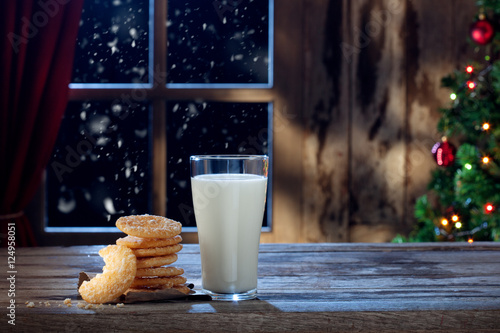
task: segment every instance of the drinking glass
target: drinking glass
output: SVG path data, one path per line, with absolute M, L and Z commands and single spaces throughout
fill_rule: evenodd
M 217 300 L 245 300 L 255 298 L 257 293 L 257 277 L 258 255 L 260 236 L 266 199 L 268 171 L 268 155 L 196 155 L 190 157 L 191 176 L 194 210 L 200 246 L 202 273 L 202 290 Z

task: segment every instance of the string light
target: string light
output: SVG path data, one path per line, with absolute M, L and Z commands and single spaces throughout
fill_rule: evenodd
M 469 65 L 469 66 L 466 67 L 466 72 L 470 74 L 471 73 L 472 73 L 474 69 L 473 68 L 473 67 Z
M 444 218 L 441 220 L 441 223 L 443 226 L 447 226 L 448 224 L 448 220 Z
M 482 160 L 483 164 L 488 164 L 490 161 L 489 157 L 485 156 Z
M 457 96 L 455 93 L 451 93 L 450 95 L 450 99 L 452 100 L 456 100 Z
M 487 203 L 484 207 L 486 213 L 490 213 L 493 212 L 494 208 L 494 207 L 491 203 Z
M 467 81 L 466 86 L 467 84 L 467 87 L 471 90 L 475 88 L 476 87 L 476 83 L 473 81 Z
M 490 128 L 490 124 L 489 123 L 485 123 L 482 125 L 482 129 L 485 130 L 489 130 Z
M 462 223 L 460 222 L 456 222 L 455 225 L 456 228 L 458 229 L 462 227 Z
M 468 243 L 472 244 L 474 242 L 472 238 L 469 238 L 468 241 Z
M 466 163 L 464 166 L 467 170 L 471 170 L 472 169 L 472 165 L 470 163 Z
M 453 222 L 457 222 L 459 219 L 458 214 L 457 216 L 456 214 L 451 217 L 451 218 Z

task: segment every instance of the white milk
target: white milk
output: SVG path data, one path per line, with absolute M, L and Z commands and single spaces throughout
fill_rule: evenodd
M 266 198 L 267 178 L 262 176 L 247 174 L 205 174 L 191 178 L 195 216 L 198 229 L 202 267 L 202 280 L 203 288 L 209 291 L 219 293 L 240 293 L 252 290 L 257 287 L 257 270 L 259 241 Z

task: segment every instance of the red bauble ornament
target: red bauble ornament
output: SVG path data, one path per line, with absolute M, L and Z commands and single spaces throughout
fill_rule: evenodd
M 477 21 L 472 23 L 470 27 L 470 36 L 474 42 L 480 45 L 485 45 L 489 43 L 493 39 L 494 35 L 494 29 L 492 24 L 488 20 L 484 19 L 481 19 Z
M 455 146 L 450 143 L 445 139 L 442 140 L 444 141 L 436 143 L 433 147 L 431 151 L 436 161 L 439 166 L 448 166 L 454 163 L 456 150 Z

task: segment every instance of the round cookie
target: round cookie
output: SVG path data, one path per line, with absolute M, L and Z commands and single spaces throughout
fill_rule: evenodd
M 188 287 L 182 284 L 178 284 L 180 285 L 175 285 L 171 288 L 173 288 L 185 294 L 190 294 L 192 290 Z
M 169 286 L 168 289 L 175 285 L 179 285 L 186 282 L 186 278 L 182 276 L 174 276 L 172 277 L 163 277 L 141 278 L 135 278 L 130 288 L 144 287 Z
M 154 268 L 145 268 L 137 269 L 136 276 L 137 277 L 149 277 L 153 276 L 158 277 L 170 277 L 174 276 L 181 275 L 184 273 L 184 269 L 180 268 L 172 267 L 156 267 Z
M 145 214 L 147 215 L 133 215 L 121 217 L 116 221 L 116 227 L 128 235 L 145 238 L 171 238 L 181 233 L 182 227 L 181 223 L 164 217 Z
M 136 273 L 136 258 L 131 249 L 124 246 L 118 245 L 110 245 L 99 251 L 99 255 L 104 259 L 105 265 L 103 268 L 103 273 L 98 274 L 89 281 L 84 281 L 79 288 L 79 293 L 86 302 L 96 304 L 102 304 L 113 300 L 125 292 L 133 283 Z
M 189 294 L 193 292 L 189 287 L 184 284 L 175 285 L 171 286 L 171 288 L 169 284 L 165 285 L 162 285 L 150 287 L 146 286 L 142 286 L 132 288 L 132 287 L 128 289 L 126 293 L 131 292 L 156 292 L 168 289 L 174 289 L 184 294 Z
M 163 286 L 149 287 L 143 286 L 145 287 L 132 287 L 128 289 L 126 293 L 131 292 L 155 292 L 159 291 L 176 287 L 177 286 L 164 285 Z
M 182 244 L 174 244 L 176 245 L 172 245 L 163 247 L 152 248 L 138 249 L 132 249 L 132 250 L 134 254 L 137 258 L 142 257 L 148 257 L 163 256 L 176 253 L 180 251 L 182 248 Z
M 183 238 L 179 235 L 169 238 L 144 238 L 132 236 L 127 236 L 116 240 L 116 244 L 123 245 L 133 249 L 141 248 L 148 248 L 163 247 L 177 244 L 181 242 Z
M 160 267 L 166 265 L 168 265 L 174 263 L 177 259 L 178 258 L 177 254 L 171 254 L 164 256 L 150 257 L 138 258 L 137 261 L 137 269 L 143 268 Z

